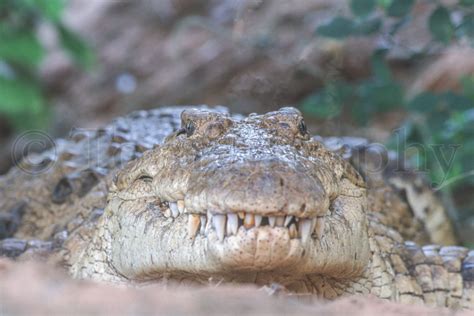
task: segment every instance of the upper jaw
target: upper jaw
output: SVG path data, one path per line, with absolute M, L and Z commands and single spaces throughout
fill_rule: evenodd
M 208 236 L 211 231 L 216 234 L 217 238 L 222 242 L 225 239 L 238 234 L 240 230 L 247 231 L 254 229 L 273 228 L 283 229 L 291 239 L 299 239 L 302 243 L 306 243 L 309 239 L 314 238 L 321 239 L 323 234 L 326 218 L 328 211 L 323 212 L 319 211 L 315 212 L 311 212 L 312 216 L 301 216 L 288 214 L 282 211 L 271 213 L 267 213 L 255 211 L 242 211 L 236 212 L 230 211 L 224 212 L 220 209 L 210 208 L 205 212 L 190 212 L 186 207 L 184 200 L 179 200 L 175 202 L 165 202 L 163 214 L 168 218 L 187 217 L 187 227 L 188 237 L 192 239 L 199 235 L 204 236 Z

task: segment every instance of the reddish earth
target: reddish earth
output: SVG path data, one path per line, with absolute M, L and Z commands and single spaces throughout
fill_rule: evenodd
M 373 298 L 351 297 L 332 302 L 321 301 L 310 297 L 295 297 L 270 289 L 261 289 L 251 286 L 216 285 L 212 287 L 193 287 L 163 283 L 139 289 L 123 288 L 83 281 L 72 280 L 64 274 L 44 264 L 31 262 L 15 263 L 5 259 L 0 259 L 0 315 L 62 315 L 66 314 L 121 315 L 153 314 L 158 315 L 322 315 L 394 315 L 472 315 L 472 313 L 440 309 L 434 309 L 422 306 L 410 306 L 386 302 Z

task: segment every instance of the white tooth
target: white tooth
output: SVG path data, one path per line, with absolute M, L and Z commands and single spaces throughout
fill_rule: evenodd
M 171 212 L 169 208 L 168 208 L 164 211 L 163 212 L 164 216 L 167 218 L 171 217 Z
M 227 234 L 230 235 L 236 235 L 238 230 L 238 218 L 237 214 L 231 214 L 231 213 L 227 215 Z
M 311 221 L 311 233 L 314 231 L 317 223 L 317 218 L 313 218 Z
M 212 219 L 213 221 L 214 227 L 216 231 L 218 237 L 220 241 L 223 241 L 225 235 L 226 223 L 226 216 L 224 215 L 214 215 Z
M 314 231 L 315 231 L 317 236 L 320 241 L 321 239 L 323 234 L 325 223 L 325 217 L 318 217 L 315 226 Z
M 312 232 L 311 227 L 311 220 L 305 219 L 301 219 L 298 224 L 298 226 L 299 234 L 303 243 L 307 243 L 306 242 L 310 237 Z
M 184 213 L 185 209 L 184 200 L 178 200 L 177 202 L 177 206 L 180 214 Z
M 261 225 L 262 220 L 262 216 L 260 215 L 255 215 L 255 226 L 258 227 Z
M 200 216 L 196 214 L 190 214 L 188 217 L 188 223 L 187 227 L 188 233 L 189 238 L 194 239 L 199 228 L 201 223 Z
M 284 216 L 279 216 L 277 217 L 276 218 L 276 226 L 282 227 L 284 224 L 285 219 Z
M 179 213 L 178 207 L 176 202 L 170 202 L 169 205 L 172 215 L 174 218 L 178 217 Z
M 291 239 L 297 238 L 298 236 L 298 232 L 295 224 L 293 223 L 292 223 L 289 228 L 289 235 Z
M 294 217 L 289 215 L 287 216 L 286 216 L 284 224 L 285 227 L 288 226 L 293 218 Z
M 207 233 L 209 231 L 212 225 L 213 221 L 213 216 L 212 214 L 208 209 L 207 214 L 207 222 L 206 229 L 205 229 Z
M 207 221 L 207 217 L 205 215 L 201 215 L 200 218 L 201 225 L 200 230 L 200 234 L 203 234 L 204 235 L 206 227 Z
M 274 216 L 269 216 L 268 218 L 270 226 L 273 227 L 275 227 L 276 219 L 276 217 Z
M 248 229 L 254 227 L 255 223 L 254 216 L 254 214 L 248 213 L 246 213 L 244 220 L 244 227 Z

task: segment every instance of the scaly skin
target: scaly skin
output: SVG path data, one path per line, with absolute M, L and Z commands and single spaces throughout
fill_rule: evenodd
M 424 302 L 432 306 L 473 307 L 473 272 L 474 254 L 461 247 L 426 247 L 422 249 L 403 239 L 455 241 L 449 226 L 439 224 L 439 217 L 446 218 L 442 208 L 430 206 L 436 215 L 435 226 L 421 217 L 413 206 L 398 197 L 396 190 L 401 185 L 388 186 L 387 182 L 398 178 L 377 173 L 368 175 L 365 162 L 346 161 L 307 133 L 300 113 L 291 107 L 279 111 L 238 119 L 223 113 L 189 110 L 182 113 L 182 128 L 173 133 L 161 144 L 120 170 L 112 182 L 112 171 L 78 199 L 70 198 L 67 209 L 77 206 L 83 221 L 70 230 L 60 253 L 74 277 L 124 283 L 139 283 L 169 278 L 190 282 L 207 283 L 209 279 L 236 283 L 247 282 L 265 285 L 275 281 L 295 293 L 309 293 L 330 299 L 346 294 L 373 294 L 382 298 L 405 302 Z M 106 191 L 110 191 L 104 213 L 90 219 L 91 200 L 100 207 Z M 47 225 L 37 226 L 34 235 L 47 238 L 53 234 Z M 48 219 L 47 215 L 33 211 L 25 214 L 24 223 L 32 223 L 34 217 Z M 16 236 L 24 237 L 32 230 L 21 224 Z M 71 214 L 63 215 L 59 223 L 72 224 Z M 446 227 L 441 235 L 431 232 L 432 227 Z M 353 167 L 351 163 L 363 173 L 369 186 Z

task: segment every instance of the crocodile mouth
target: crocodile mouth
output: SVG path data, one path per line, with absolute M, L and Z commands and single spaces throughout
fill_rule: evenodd
M 285 212 L 278 212 L 278 215 L 263 215 L 253 212 L 244 212 L 246 211 L 224 213 L 220 211 L 207 210 L 207 213 L 191 213 L 187 211 L 183 200 L 179 200 L 175 202 L 163 202 L 164 209 L 163 215 L 168 218 L 187 217 L 187 233 L 189 238 L 193 239 L 199 236 L 206 237 L 212 232 L 216 235 L 219 241 L 222 242 L 230 237 L 256 229 L 272 229 L 279 230 L 280 233 L 288 235 L 290 239 L 299 239 L 302 243 L 306 243 L 310 238 L 315 239 L 321 239 L 323 235 L 326 219 L 326 215 L 320 215 L 312 217 L 300 217 L 293 215 L 281 215 Z

